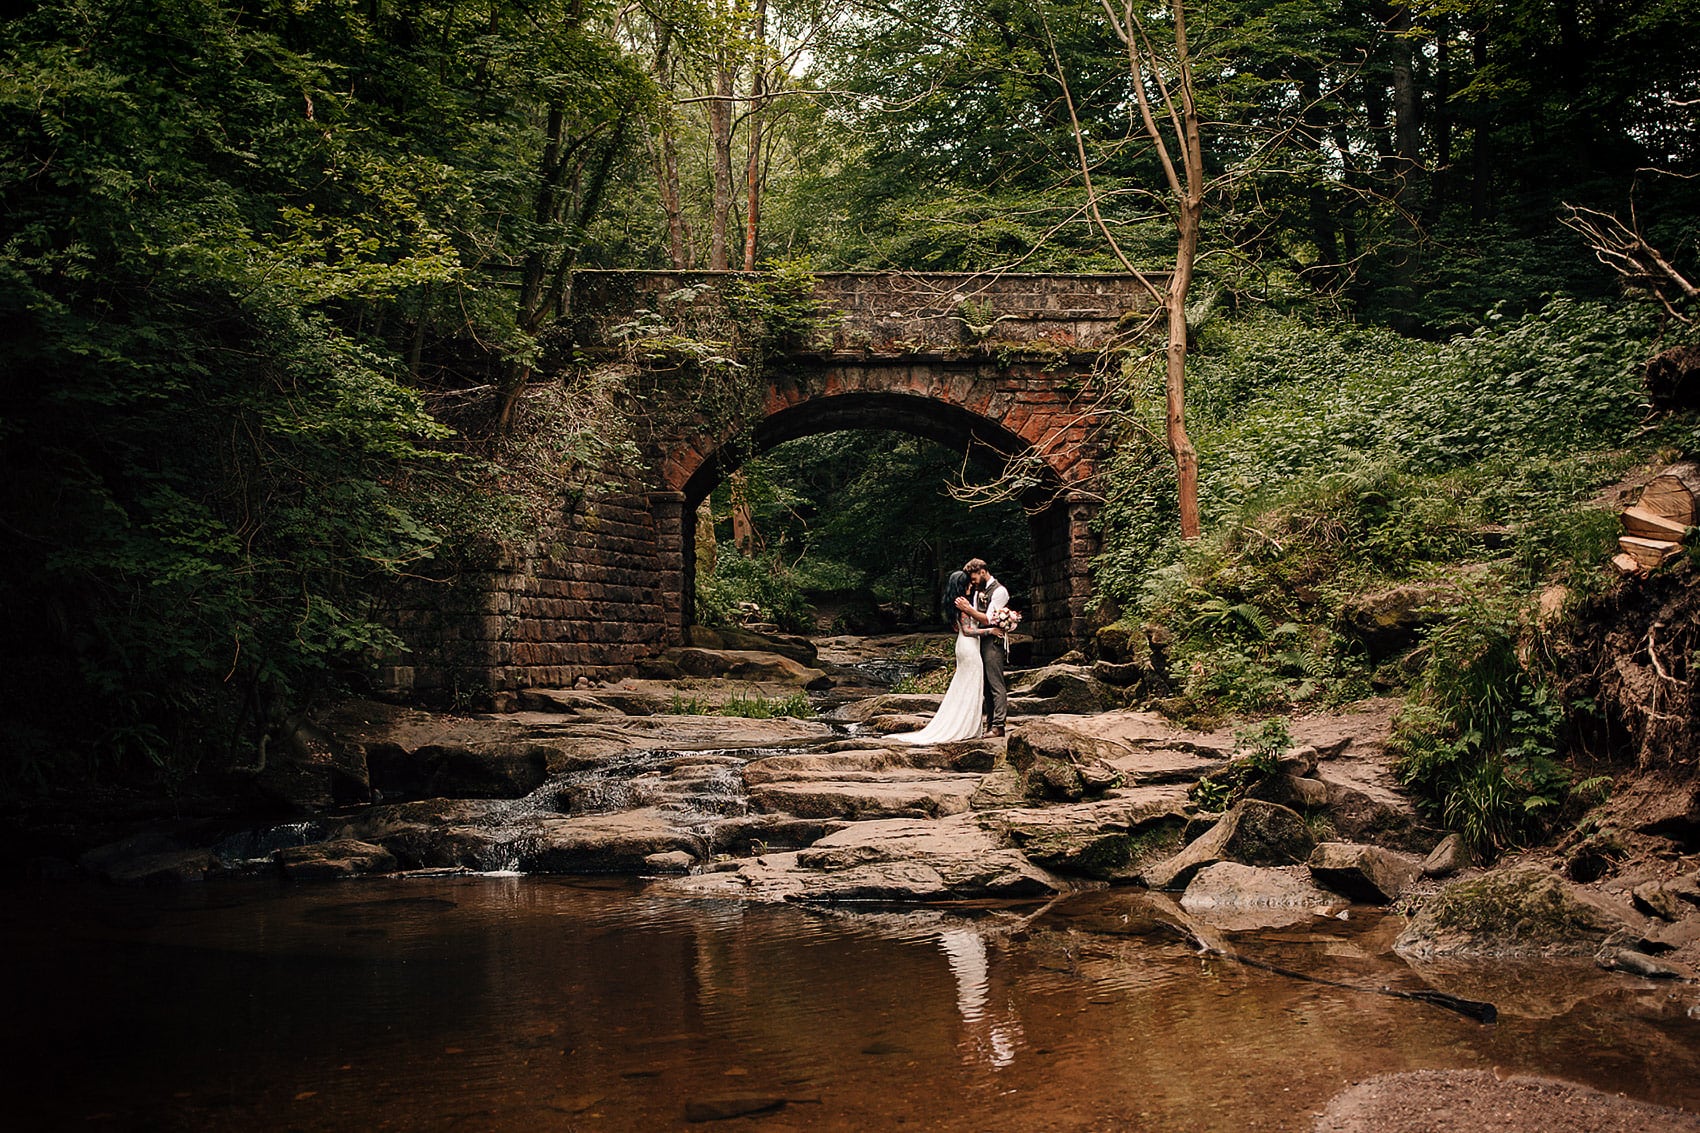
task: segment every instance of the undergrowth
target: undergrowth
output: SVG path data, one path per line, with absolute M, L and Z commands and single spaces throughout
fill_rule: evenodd
M 1373 690 L 1405 696 L 1393 739 L 1401 775 L 1437 817 L 1486 855 L 1540 837 L 1600 793 L 1600 779 L 1579 780 L 1563 761 L 1567 710 L 1538 648 L 1536 604 L 1547 593 L 1549 623 L 1577 600 L 1610 587 L 1619 507 L 1601 491 L 1638 469 L 1669 459 L 1695 438 L 1693 414 L 1648 421 L 1637 371 L 1652 350 L 1656 327 L 1644 310 L 1555 299 L 1544 310 L 1437 345 L 1401 338 L 1389 331 L 1313 325 L 1279 316 L 1211 323 L 1201 335 L 1191 382 L 1190 426 L 1200 458 L 1205 537 L 1188 546 L 1175 534 L 1173 468 L 1163 448 L 1159 390 L 1146 374 L 1131 374 L 1123 442 L 1112 461 L 1097 572 L 1101 590 L 1134 638 L 1160 629 L 1169 694 L 1156 705 L 1183 722 L 1205 725 L 1357 700 Z

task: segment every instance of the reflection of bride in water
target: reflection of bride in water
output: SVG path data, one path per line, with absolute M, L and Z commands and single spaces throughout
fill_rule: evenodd
M 941 928 L 938 945 L 946 955 L 957 986 L 957 1007 L 966 1028 L 965 1055 L 988 1063 L 995 1069 L 1001 1069 L 1011 1064 L 1023 1036 L 1020 1022 L 1012 1007 L 1005 1010 L 1003 1018 L 995 1020 L 987 1017 L 990 971 L 989 954 L 984 938 L 971 925 Z

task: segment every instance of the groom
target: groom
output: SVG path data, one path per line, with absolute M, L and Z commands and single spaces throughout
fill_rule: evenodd
M 1009 651 L 1003 631 L 992 630 L 980 637 L 980 649 L 983 662 L 984 712 L 989 724 L 988 736 L 998 737 L 1005 736 L 1008 692 L 1004 672 Z M 982 626 L 990 624 L 992 612 L 1008 605 L 1009 597 L 1007 589 L 992 576 L 984 559 L 972 558 L 962 568 L 971 578 L 973 601 L 964 610 Z

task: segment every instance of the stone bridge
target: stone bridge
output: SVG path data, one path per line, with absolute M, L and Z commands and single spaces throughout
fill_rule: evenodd
M 1097 396 L 1099 367 L 1135 334 L 1154 301 L 1138 281 L 1121 274 L 1054 275 L 850 272 L 814 275 L 809 325 L 768 345 L 758 387 L 736 415 L 685 414 L 644 441 L 643 472 L 623 486 L 594 497 L 568 496 L 547 530 L 471 588 L 461 612 L 404 610 L 397 619 L 414 655 L 387 673 L 392 688 L 422 690 L 443 684 L 486 693 L 629 674 L 643 659 L 689 641 L 695 589 L 695 518 L 698 506 L 743 461 L 789 439 L 839 430 L 873 428 L 907 431 L 964 452 L 973 448 L 1020 474 L 1031 532 L 1030 592 L 1013 596 L 1039 661 L 1085 644 L 1092 587 L 1088 567 L 1098 547 L 1091 526 L 1099 506 L 1096 472 L 1110 442 Z M 761 273 L 587 271 L 576 274 L 562 321 L 576 359 L 631 357 L 634 343 L 682 324 L 725 327 L 740 295 Z

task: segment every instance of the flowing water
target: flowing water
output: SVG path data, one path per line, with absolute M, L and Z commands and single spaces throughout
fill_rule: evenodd
M 301 1130 L 999 1129 L 1302 1130 L 1341 1087 L 1376 1072 L 1450 1066 L 1553 1075 L 1664 1104 L 1700 1108 L 1700 991 L 1554 965 L 1415 972 L 1386 953 L 1397 922 L 1369 910 L 1231 938 L 1246 963 L 1201 953 L 1173 925 L 1165 900 L 1125 889 L 1082 894 L 1045 906 L 844 912 L 682 900 L 626 880 L 467 876 L 398 878 L 308 886 L 249 881 L 144 891 L 67 886 L 12 892 L 0 935 L 10 1129 Z M 1490 1026 L 1432 1004 L 1385 993 L 1429 987 L 1499 1005 L 1500 1020 Z

